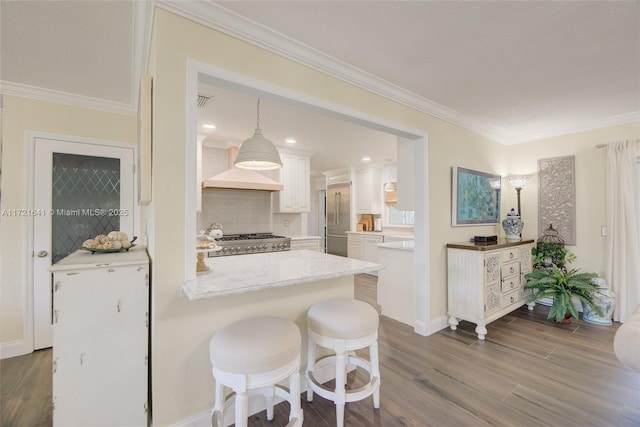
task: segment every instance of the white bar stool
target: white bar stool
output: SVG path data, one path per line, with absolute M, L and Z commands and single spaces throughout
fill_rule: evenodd
M 235 426 L 246 427 L 248 415 L 248 395 L 259 391 L 264 395 L 267 405 L 267 417 L 269 421 L 273 420 L 273 402 L 274 394 L 288 401 L 290 405 L 290 410 L 288 427 L 302 427 L 303 417 L 300 400 L 300 357 L 301 335 L 297 326 L 288 320 L 277 317 L 252 317 L 232 323 L 219 330 L 211 339 L 209 348 L 213 374 L 215 381 L 215 402 L 212 411 L 212 425 L 219 427 L 223 427 L 225 410 L 232 402 L 235 394 Z M 289 389 L 277 384 L 288 378 L 289 382 Z M 225 396 L 227 387 L 233 389 L 233 393 Z
M 308 328 L 308 363 L 306 373 L 308 387 L 307 400 L 312 401 L 314 392 L 326 399 L 333 400 L 336 406 L 336 425 L 340 427 L 344 426 L 344 407 L 346 402 L 359 401 L 373 394 L 373 405 L 377 410 L 380 406 L 380 378 L 378 356 L 378 314 L 373 307 L 362 301 L 344 298 L 336 298 L 322 301 L 312 306 L 307 312 Z M 345 387 L 347 364 L 355 365 L 365 369 L 369 374 L 370 381 L 366 385 L 355 390 L 346 391 Z M 318 382 L 314 377 L 315 366 L 322 360 L 328 360 L 335 363 L 335 390 L 331 390 Z M 332 350 L 335 354 L 316 359 L 316 345 Z M 353 350 L 369 347 L 369 361 L 356 356 Z

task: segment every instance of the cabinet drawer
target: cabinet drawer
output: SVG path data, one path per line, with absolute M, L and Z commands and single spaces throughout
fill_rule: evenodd
M 503 279 L 513 275 L 520 275 L 520 263 L 516 261 L 517 262 L 510 262 L 503 265 L 502 264 L 501 271 L 501 276 Z
M 518 275 L 511 276 L 502 280 L 501 283 L 501 290 L 502 294 L 505 294 L 521 288 L 521 277 L 518 273 Z
M 319 242 L 315 241 L 311 241 L 313 242 L 291 242 L 290 249 L 293 250 L 313 250 L 317 251 L 320 249 Z
M 520 294 L 516 292 L 512 292 L 501 297 L 501 303 L 502 307 L 507 307 L 516 303 L 520 303 L 524 304 L 525 301 L 523 299 Z
M 348 243 L 361 243 L 362 240 L 361 235 L 351 233 L 347 234 Z
M 520 256 L 520 249 L 516 247 L 512 249 L 506 250 L 502 252 L 502 259 L 504 263 L 508 263 L 507 262 L 519 260 Z

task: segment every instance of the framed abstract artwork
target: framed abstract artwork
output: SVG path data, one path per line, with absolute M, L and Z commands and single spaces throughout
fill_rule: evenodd
M 466 226 L 490 224 L 498 224 L 500 220 L 500 206 L 501 176 L 459 167 L 454 167 L 452 171 L 452 226 Z

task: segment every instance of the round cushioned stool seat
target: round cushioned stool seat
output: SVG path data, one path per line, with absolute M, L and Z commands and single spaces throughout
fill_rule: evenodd
M 370 305 L 362 301 L 344 298 L 334 298 L 325 300 L 314 305 L 308 310 L 307 318 L 308 322 L 308 328 L 312 331 L 323 336 L 341 339 L 355 339 L 373 334 L 377 331 L 379 318 L 376 310 Z
M 373 395 L 373 405 L 376 409 L 380 407 L 380 377 L 378 355 L 378 313 L 372 306 L 362 301 L 346 298 L 332 298 L 314 304 L 307 312 L 308 339 L 308 351 L 306 377 L 308 386 L 307 393 L 307 400 L 312 402 L 314 392 L 324 398 L 334 401 L 336 409 L 336 427 L 344 427 L 344 412 L 346 403 L 360 400 Z M 369 382 L 356 389 L 346 389 L 346 374 L 349 364 L 365 369 L 369 374 Z M 335 388 L 331 389 L 315 377 L 316 364 L 322 360 L 333 364 L 335 368 Z M 320 346 L 334 353 L 316 359 L 316 346 Z M 354 351 L 368 347 L 369 351 L 369 360 L 359 357 Z
M 225 372 L 241 374 L 252 374 L 274 370 L 297 358 L 300 351 L 301 337 L 298 327 L 288 320 L 276 317 L 256 317 L 238 321 L 226 326 L 213 336 L 210 342 L 210 357 L 212 365 Z

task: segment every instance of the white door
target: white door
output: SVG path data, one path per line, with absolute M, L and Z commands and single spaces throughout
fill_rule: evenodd
M 40 138 L 35 138 L 34 185 L 34 222 L 33 295 L 34 349 L 51 347 L 53 343 L 52 276 L 48 269 L 53 264 L 79 248 L 84 240 L 109 231 L 120 230 L 132 236 L 134 228 L 134 172 L 134 149 L 91 143 L 74 142 Z

